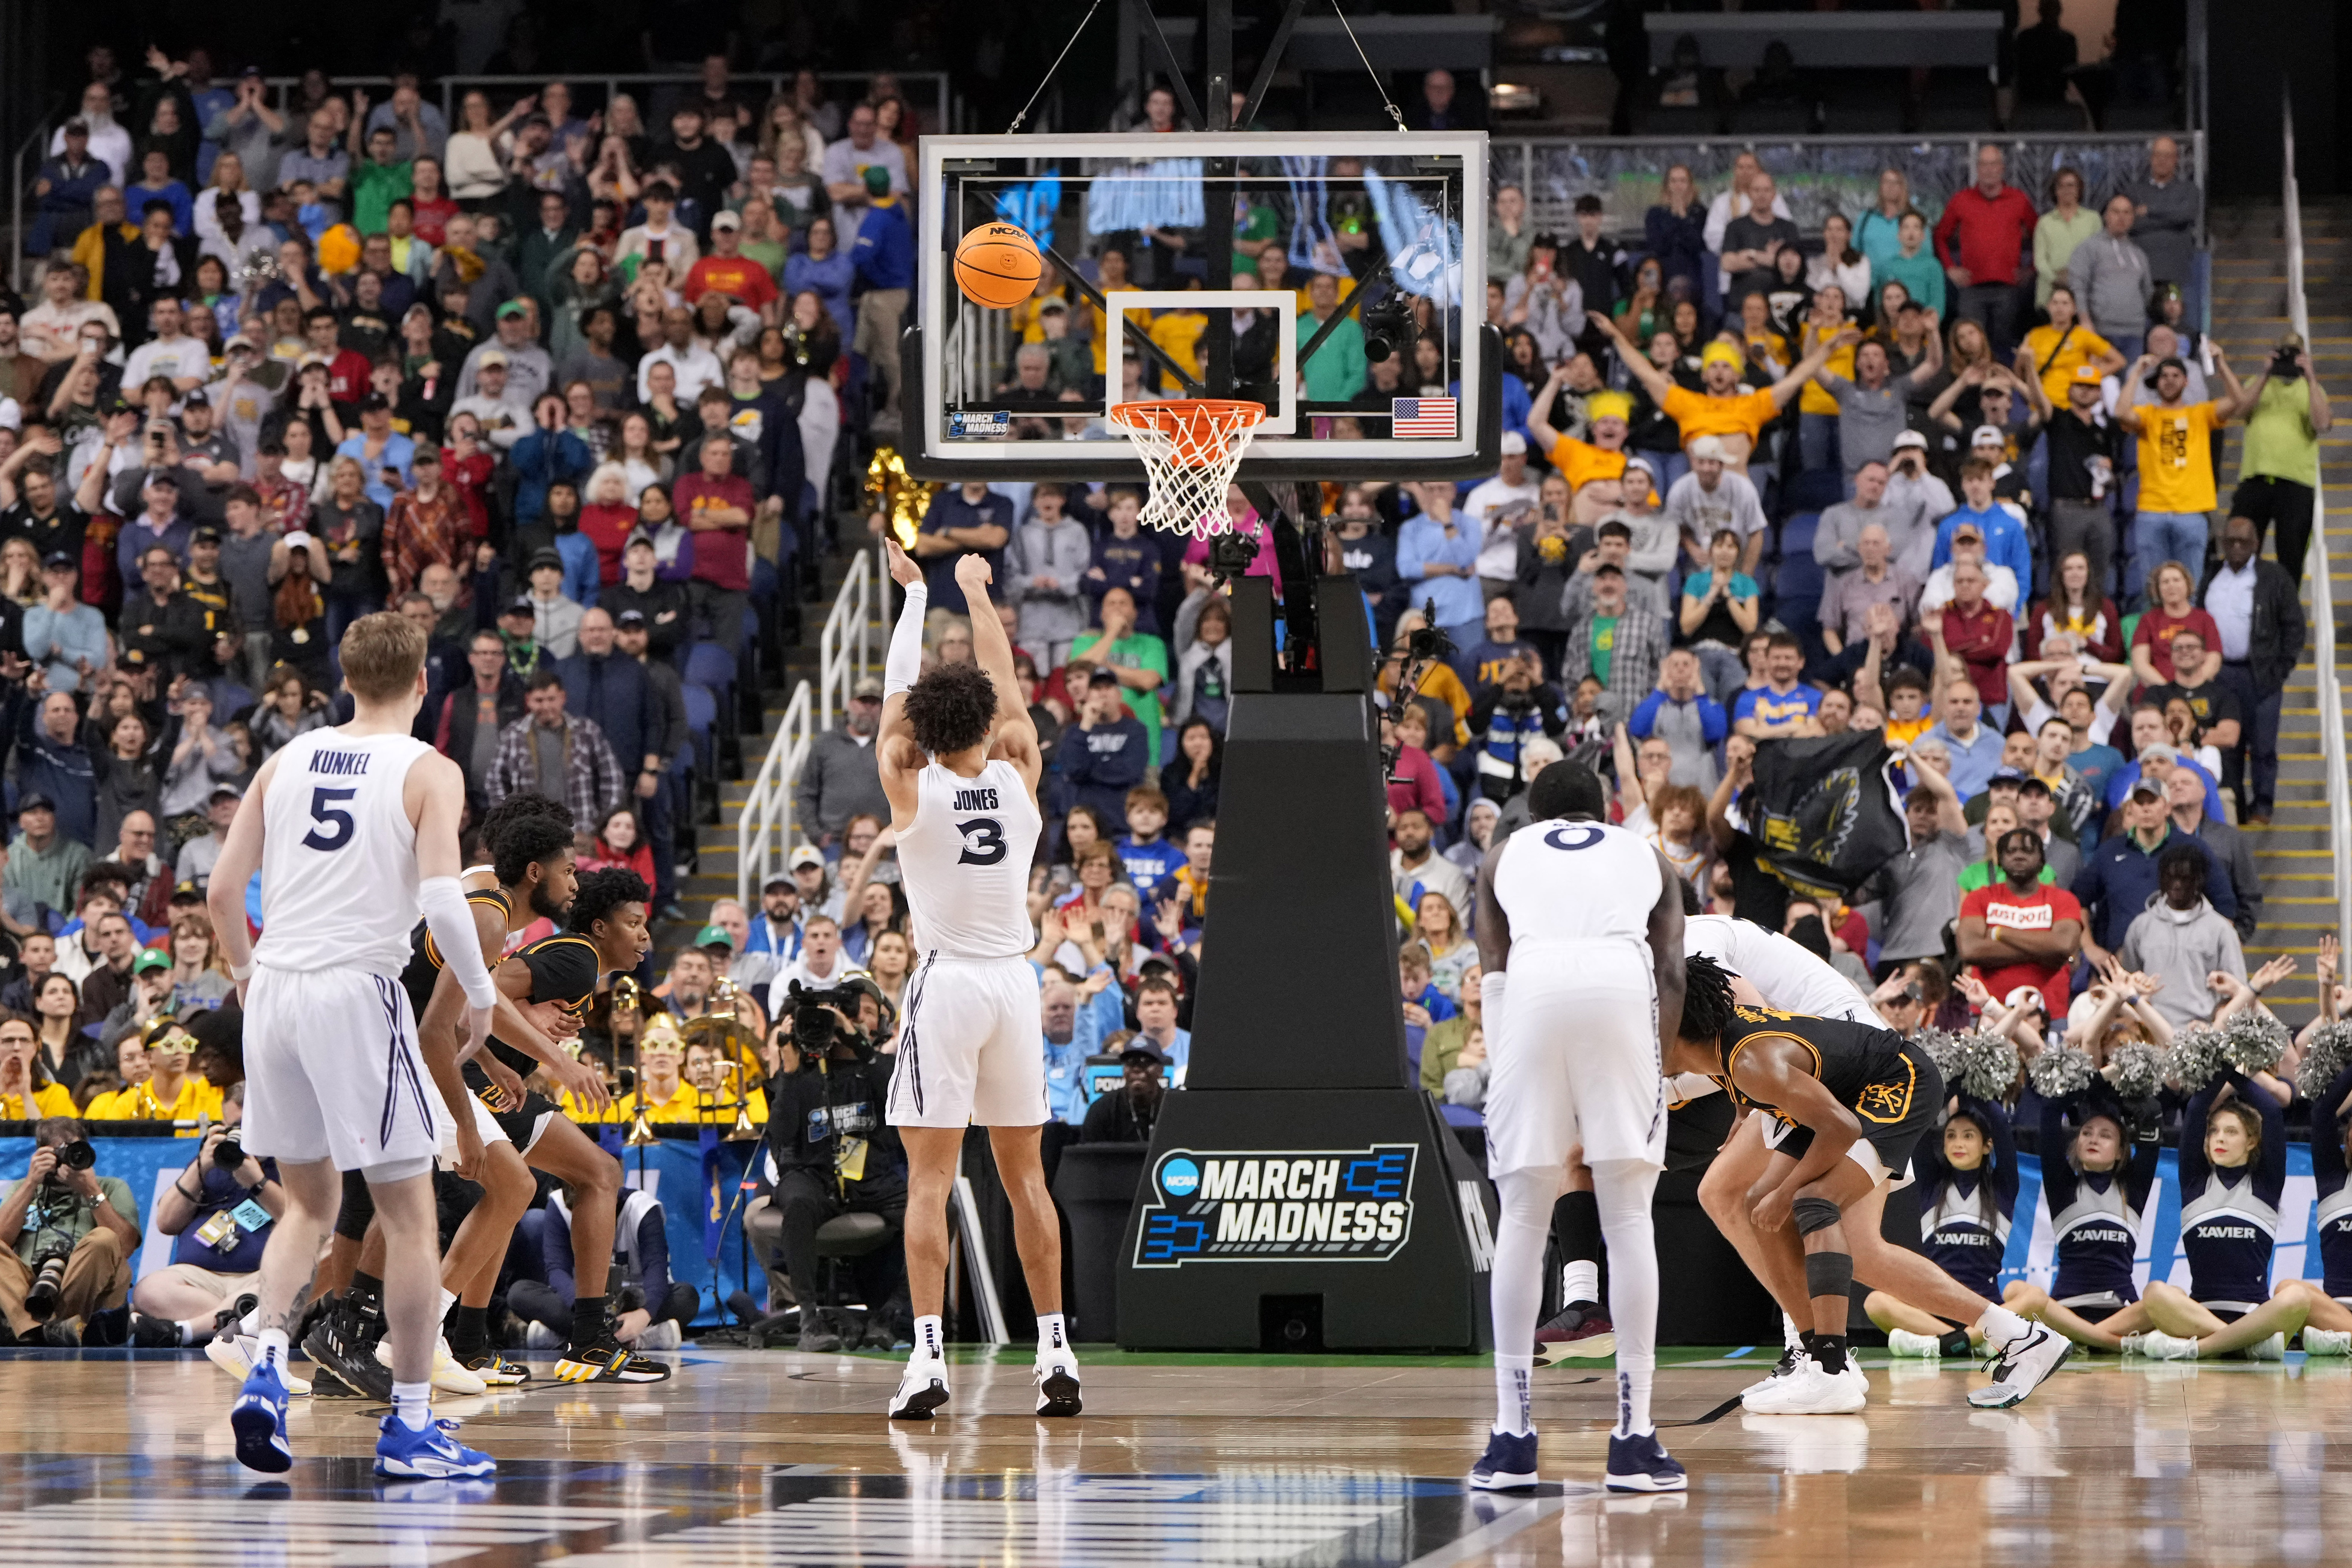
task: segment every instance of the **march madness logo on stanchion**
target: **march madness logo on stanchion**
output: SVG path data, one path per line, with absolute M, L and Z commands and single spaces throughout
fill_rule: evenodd
M 1189 1262 L 1250 1261 L 1386 1261 L 1396 1256 L 1409 1241 L 1412 1210 L 1411 1193 L 1419 1148 L 1409 1142 L 1337 1151 L 1169 1151 L 1154 1165 L 1150 1203 L 1139 1226 L 1134 1268 L 1176 1268 Z

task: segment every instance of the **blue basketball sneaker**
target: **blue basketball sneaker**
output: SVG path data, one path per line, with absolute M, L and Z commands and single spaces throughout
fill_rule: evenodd
M 1529 1489 L 1538 1485 L 1537 1435 L 1532 1431 L 1520 1436 L 1491 1431 L 1487 1447 L 1468 1476 L 1470 1486 L 1476 1490 L 1510 1490 Z
M 1677 1492 L 1688 1489 L 1685 1467 L 1665 1453 L 1654 1432 L 1628 1436 L 1611 1436 L 1605 1481 L 1606 1490 L 1622 1492 Z
M 422 1431 L 412 1430 L 394 1414 L 382 1418 L 373 1473 L 383 1479 L 434 1479 L 486 1477 L 495 1472 L 495 1461 L 489 1455 L 463 1446 L 454 1436 L 459 1422 L 446 1418 L 433 1421 Z
M 290 1469 L 293 1459 L 285 1425 L 289 1394 L 275 1364 L 266 1359 L 250 1371 L 230 1411 L 230 1422 L 235 1436 L 235 1451 L 237 1460 L 249 1469 L 274 1474 Z

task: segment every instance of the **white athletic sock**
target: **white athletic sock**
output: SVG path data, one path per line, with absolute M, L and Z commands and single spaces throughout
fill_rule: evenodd
M 1533 1360 L 1531 1355 L 1507 1356 L 1499 1353 L 1496 1354 L 1495 1379 L 1497 1409 L 1493 1430 L 1515 1436 L 1532 1433 L 1531 1410 L 1531 1388 Z
M 179 1332 L 182 1345 L 203 1345 L 213 1337 L 215 1318 L 214 1314 L 206 1314 L 202 1317 L 178 1321 Z
M 1976 1324 L 1984 1331 L 1988 1342 L 1999 1345 L 2027 1333 L 2031 1327 L 2028 1321 L 2004 1306 L 1994 1304 L 1987 1307 Z
M 236 1332 L 247 1337 L 257 1336 L 259 1331 L 260 1311 L 257 1306 L 254 1310 L 245 1315 L 236 1325 Z
M 1059 1312 L 1037 1315 L 1038 1352 L 1041 1357 L 1055 1352 L 1066 1352 L 1068 1348 L 1065 1315 Z
M 431 1383 L 427 1381 L 415 1384 L 395 1383 L 393 1387 L 393 1399 L 395 1414 L 406 1428 L 413 1432 L 422 1432 L 429 1426 L 432 1419 L 430 1406 Z
M 286 1369 L 289 1357 L 290 1343 L 289 1335 L 285 1331 L 277 1329 L 262 1329 L 258 1334 L 259 1351 L 257 1366 L 268 1364 L 282 1374 Z
M 1531 1430 L 1528 1415 L 1535 1336 L 1541 1302 L 1541 1275 L 1553 1205 L 1565 1184 L 1565 1168 L 1552 1165 L 1506 1172 L 1496 1181 L 1501 1208 L 1490 1287 L 1497 1405 L 1496 1430 L 1515 1435 Z
M 1599 1266 L 1596 1260 L 1575 1260 L 1565 1263 L 1562 1269 L 1563 1303 L 1597 1302 L 1599 1299 Z
M 438 1304 L 436 1321 L 437 1335 L 441 1331 L 440 1325 L 446 1323 L 449 1311 L 458 1300 L 458 1293 L 444 1288 L 438 1291 Z
M 1593 1162 L 1594 1194 L 1611 1264 L 1610 1312 L 1616 1341 L 1615 1361 L 1618 1373 L 1617 1436 L 1637 1436 L 1652 1432 L 1651 1388 L 1655 1362 L 1655 1328 L 1660 1289 L 1651 1213 L 1658 1169 L 1643 1160 Z
M 942 1319 L 940 1315 L 916 1317 L 913 1357 L 918 1359 L 941 1360 L 943 1342 Z
M 1784 1311 L 1781 1315 L 1784 1350 L 1791 1352 L 1802 1351 L 1802 1342 L 1800 1327 L 1794 1319 Z

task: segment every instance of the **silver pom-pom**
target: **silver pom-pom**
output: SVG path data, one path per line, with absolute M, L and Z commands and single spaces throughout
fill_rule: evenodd
M 1986 1101 L 2005 1100 L 2017 1079 L 2021 1056 L 2014 1043 L 2005 1037 L 1973 1031 L 1957 1038 L 1954 1068 L 1947 1073 L 1947 1082 L 1969 1096 Z
M 2352 1067 L 2352 1021 L 2339 1020 L 2320 1026 L 2306 1037 L 2296 1085 L 2305 1097 L 2316 1100 L 2347 1067 Z
M 2225 1061 L 2248 1076 L 2275 1068 L 2293 1038 L 2284 1023 L 2258 1008 L 2249 1008 L 2228 1018 L 2221 1032 L 2221 1051 Z
M 1923 1050 L 1936 1065 L 1948 1084 L 1956 1083 L 1960 1068 L 1959 1051 L 1960 1037 L 1934 1026 L 1923 1026 L 1913 1036 L 1913 1043 Z
M 2167 1076 L 2185 1093 L 2194 1094 L 2225 1068 L 2221 1034 L 2208 1026 L 2193 1023 L 2176 1031 L 2167 1056 Z
M 2117 1097 L 2128 1103 L 2143 1100 L 2155 1095 L 2164 1080 L 2167 1063 L 2163 1053 L 2146 1042 L 2132 1039 L 2118 1046 L 2109 1053 L 2109 1076 Z
M 2045 1100 L 2059 1100 L 2079 1093 L 2090 1085 L 2096 1072 L 2091 1055 L 2076 1047 L 2062 1044 L 2043 1049 L 2027 1068 L 2029 1079 L 2036 1091 Z

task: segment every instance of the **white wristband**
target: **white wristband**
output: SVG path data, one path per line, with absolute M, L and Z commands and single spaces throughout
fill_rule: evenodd
M 249 961 L 242 965 L 232 964 L 229 971 L 232 980 L 236 982 L 245 982 L 250 978 L 256 967 L 253 962 Z

